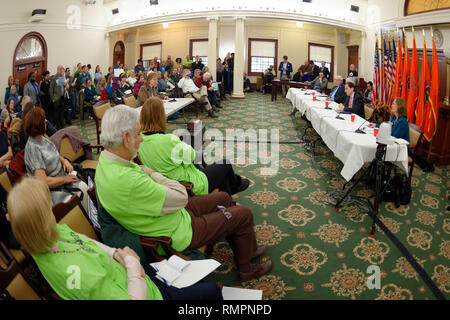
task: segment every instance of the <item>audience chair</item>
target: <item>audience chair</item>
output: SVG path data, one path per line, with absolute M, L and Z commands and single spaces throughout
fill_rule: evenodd
M 91 106 L 92 114 L 94 118 L 96 124 L 97 142 L 99 145 L 100 143 L 101 122 L 103 116 L 108 109 L 111 108 L 111 104 L 109 102 L 105 101 L 101 101 L 95 104 L 96 105 Z
M 95 149 L 99 154 L 104 148 L 100 145 L 86 145 L 79 149 L 78 152 L 75 152 L 69 138 L 66 137 L 61 140 L 60 148 L 59 151 L 60 155 L 68 160 L 72 163 L 79 163 L 85 169 L 91 169 L 95 170 L 97 166 L 98 162 L 97 160 L 85 160 L 86 150 L 91 149 L 89 150 Z
M 84 88 L 79 91 L 79 108 L 80 106 L 81 119 L 84 120 L 84 113 L 86 112 L 91 113 L 91 108 L 92 104 L 86 101 L 85 100 L 84 92 Z
M 59 203 L 53 206 L 53 212 L 55 216 L 57 224 L 67 224 L 72 230 L 76 232 L 84 235 L 96 241 L 100 241 L 90 221 L 89 216 L 83 208 L 78 197 L 75 194 L 68 202 L 64 203 Z
M 410 123 L 409 125 L 410 143 L 408 152 L 409 154 L 408 158 L 409 174 L 409 180 L 411 184 L 413 169 L 414 169 L 414 165 L 418 157 L 417 154 L 417 146 L 421 144 L 423 140 L 423 132 L 414 124 Z
M 369 119 L 372 115 L 374 111 L 374 108 L 370 107 L 369 105 L 365 104 L 364 107 L 365 119 Z
M 123 103 L 128 106 L 133 108 L 137 108 L 138 106 L 138 102 L 136 98 L 135 98 L 133 94 L 129 95 L 128 95 L 124 97 L 123 98 Z
M 5 290 L 16 300 L 42 300 L 38 292 L 39 292 L 25 274 L 21 266 L 2 242 L 0 242 L 0 289 Z
M 7 193 L 9 193 L 12 188 L 12 184 L 7 172 L 8 171 L 5 171 L 0 174 L 0 184 Z

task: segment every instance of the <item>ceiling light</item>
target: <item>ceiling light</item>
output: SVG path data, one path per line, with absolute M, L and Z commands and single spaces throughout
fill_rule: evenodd
M 296 22 L 296 26 L 299 28 L 303 27 L 303 22 Z

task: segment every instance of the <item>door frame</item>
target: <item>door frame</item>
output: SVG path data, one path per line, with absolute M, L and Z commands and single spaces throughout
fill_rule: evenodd
M 115 49 L 117 45 L 120 45 L 122 47 L 123 57 L 123 62 L 121 63 L 125 64 L 125 55 L 126 51 L 124 42 L 122 40 L 118 40 L 115 44 L 113 48 L 113 63 L 114 67 L 116 62 L 117 62 L 115 58 Z
M 350 55 L 348 53 L 349 49 L 352 48 L 356 48 L 357 53 L 357 57 L 355 66 L 358 73 L 359 75 L 359 45 L 350 45 L 352 46 L 347 46 L 348 62 L 347 68 L 347 72 L 348 72 L 350 64 Z

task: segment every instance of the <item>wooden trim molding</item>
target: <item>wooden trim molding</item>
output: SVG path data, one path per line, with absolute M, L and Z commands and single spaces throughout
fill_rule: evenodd
M 156 42 L 150 43 L 140 44 L 140 58 L 142 61 L 143 53 L 143 47 L 157 45 L 161 45 L 162 48 L 162 41 L 158 41 L 160 42 Z M 160 59 L 163 57 L 159 57 Z
M 334 79 L 334 46 L 321 44 L 316 43 L 308 42 L 308 61 L 310 61 L 310 49 L 311 45 L 316 46 L 328 48 L 331 48 L 331 57 L 330 74 L 330 81 L 332 82 Z M 343 75 L 344 79 L 345 79 L 346 76 Z
M 43 69 L 47 70 L 47 66 L 48 50 L 47 45 L 45 39 L 40 33 L 36 32 L 29 32 L 22 37 L 18 43 L 14 52 L 13 61 L 13 76 L 17 66 L 32 63 L 36 63 L 43 62 Z M 41 42 L 43 50 L 43 56 L 41 57 L 32 58 L 26 59 L 16 60 L 16 57 L 19 49 L 23 42 L 29 38 L 33 38 L 33 37 L 38 39 Z
M 206 38 L 202 39 L 190 39 L 189 42 L 189 55 L 191 59 L 192 61 L 193 59 L 193 43 L 196 42 L 206 42 L 210 41 Z
M 250 76 L 259 76 L 262 74 L 259 72 L 251 72 L 251 42 L 254 41 L 273 42 L 275 43 L 274 72 L 274 76 L 277 77 L 278 65 L 278 39 L 273 39 L 253 38 L 248 38 L 248 51 L 247 49 L 248 55 L 248 66 L 247 75 Z

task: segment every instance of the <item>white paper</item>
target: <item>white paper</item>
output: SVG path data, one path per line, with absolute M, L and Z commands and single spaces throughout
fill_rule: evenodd
M 189 267 L 188 267 L 183 271 L 181 276 L 174 281 L 172 285 L 177 288 L 181 289 L 192 285 L 196 283 L 205 277 L 212 272 L 221 265 L 219 262 L 213 259 L 207 259 L 203 260 L 198 260 L 190 261 Z
M 189 264 L 189 262 L 175 255 L 172 255 L 168 260 L 169 265 L 175 269 L 179 272 L 182 272 L 185 267 Z
M 125 72 L 124 71 L 123 69 L 115 69 L 114 72 L 114 76 L 116 77 L 120 77 L 121 74 Z
M 256 290 L 240 288 L 236 288 L 223 286 L 222 291 L 223 299 L 226 300 L 262 300 L 262 296 L 263 292 L 262 290 Z

